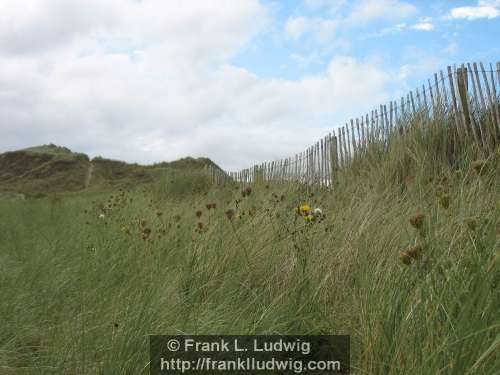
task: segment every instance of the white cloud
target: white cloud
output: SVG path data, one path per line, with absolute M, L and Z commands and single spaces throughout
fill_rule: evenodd
M 65 0 L 27 0 L 19 4 L 15 2 L 0 2 L 0 53 L 37 53 L 52 50 L 61 46 L 67 47 L 70 42 L 77 43 L 77 48 L 81 48 L 87 42 L 85 53 L 92 53 L 94 49 L 121 46 L 124 50 L 136 45 L 140 48 L 152 46 L 160 46 L 174 56 L 188 59 L 201 58 L 207 61 L 224 59 L 246 43 L 256 32 L 260 31 L 267 20 L 265 8 L 256 0 L 242 0 L 237 3 L 231 0 L 223 0 L 217 3 L 201 1 L 174 1 L 150 0 L 146 2 L 138 2 L 134 0 L 75 0 L 70 3 Z
M 417 23 L 413 24 L 399 23 L 395 25 L 381 29 L 380 31 L 373 32 L 365 35 L 364 38 L 380 37 L 390 35 L 394 35 L 398 34 L 407 30 L 426 31 L 431 31 L 435 28 L 434 24 L 429 20 L 432 20 L 429 17 L 422 19 Z
M 371 33 L 365 35 L 365 38 L 377 37 L 381 37 L 383 36 L 397 34 L 406 29 L 407 29 L 408 25 L 405 23 L 400 23 L 393 26 L 387 27 L 382 29 L 382 30 Z
M 310 33 L 314 37 L 316 41 L 323 42 L 327 42 L 332 38 L 333 34 L 337 27 L 337 22 L 331 19 L 319 18 L 312 18 L 300 16 L 298 17 L 290 17 L 285 24 L 285 31 L 288 36 L 293 39 L 298 39 Z
M 309 31 L 310 27 L 310 22 L 309 18 L 305 17 L 290 17 L 287 21 L 285 25 L 285 31 L 288 36 L 294 39 L 298 39 L 307 32 Z
M 413 5 L 404 1 L 394 0 L 360 0 L 354 6 L 348 18 L 348 23 L 353 24 L 361 24 L 369 22 L 376 19 L 396 20 L 405 18 L 413 15 L 417 13 L 417 8 Z
M 114 15 L 112 2 L 91 0 L 87 2 L 76 0 L 72 2 L 61 0 L 44 1 L 34 0 L 26 0 L 21 2 L 5 1 L 0 2 L 0 51 L 4 53 L 35 53 L 54 48 L 69 42 L 78 36 L 98 30 L 100 25 L 115 26 L 115 21 L 121 14 Z
M 333 20 L 329 19 L 320 19 L 316 20 L 313 28 L 315 37 L 321 42 L 328 42 L 332 37 L 337 27 L 337 23 Z
M 442 59 L 439 55 L 430 55 L 413 45 L 410 45 L 403 50 L 402 57 L 403 64 L 400 67 L 398 72 L 395 77 L 398 82 L 397 88 L 402 94 L 406 94 L 407 91 L 415 88 L 407 86 L 406 81 L 410 77 L 414 80 L 424 82 L 434 73 L 443 67 L 444 63 Z
M 457 42 L 451 42 L 444 50 L 446 53 L 453 54 L 457 53 L 459 46 Z
M 304 55 L 295 53 L 289 54 L 289 58 L 293 61 L 301 68 L 316 64 L 322 64 L 323 60 L 319 54 L 315 52 L 312 53 L 307 55 Z
M 10 26 L 0 23 L 0 151 L 51 142 L 67 146 L 78 151 L 141 163 L 170 160 L 189 155 L 211 157 L 225 168 L 232 169 L 298 152 L 353 115 L 387 99 L 386 84 L 391 78 L 374 63 L 341 56 L 334 57 L 324 72 L 294 81 L 280 79 L 264 80 L 247 70 L 230 65 L 230 58 L 247 45 L 252 38 L 267 27 L 267 10 L 257 1 L 202 2 L 197 0 L 169 2 L 154 0 L 147 2 L 108 0 L 75 0 L 70 10 L 62 0 L 25 2 L 34 8 L 26 13 L 15 3 L 0 2 L 0 13 Z M 67 30 L 64 37 L 52 30 Z M 36 46 L 30 42 L 40 33 Z M 47 6 L 41 12 L 40 4 Z
M 430 31 L 434 29 L 434 24 L 429 22 L 420 22 L 411 26 L 412 29 L 423 31 Z
M 452 8 L 447 18 L 455 19 L 459 19 L 474 20 L 485 18 L 490 19 L 496 18 L 500 16 L 500 0 L 479 0 L 476 6 L 465 6 Z
M 417 13 L 417 9 L 413 4 L 398 0 L 358 0 L 348 9 L 345 16 L 338 15 L 338 10 L 346 5 L 347 1 L 304 0 L 305 5 L 310 8 L 326 8 L 331 15 L 331 18 L 296 16 L 288 18 L 284 29 L 287 36 L 293 39 L 299 39 L 308 35 L 312 35 L 315 40 L 322 43 L 331 42 L 336 31 L 340 29 L 350 28 L 364 26 L 365 24 L 378 19 L 391 20 L 398 20 L 406 18 Z M 366 37 L 381 36 L 396 33 L 405 29 L 409 28 L 428 31 L 434 28 L 430 18 L 423 18 L 416 24 L 410 27 L 404 23 L 400 23 L 394 26 L 385 28 L 378 32 L 370 34 Z
M 304 5 L 309 8 L 312 9 L 326 9 L 328 13 L 333 14 L 334 14 L 342 8 L 348 4 L 348 0 L 304 0 Z

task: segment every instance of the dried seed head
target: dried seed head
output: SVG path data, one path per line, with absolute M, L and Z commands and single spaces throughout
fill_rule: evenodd
M 411 264 L 412 258 L 405 252 L 400 252 L 399 257 L 402 263 L 406 265 L 410 265 Z
M 409 247 L 406 253 L 408 256 L 416 260 L 420 259 L 422 251 L 423 250 L 421 246 L 417 245 Z
M 448 209 L 450 204 L 450 196 L 447 194 L 440 196 L 439 201 L 442 207 L 446 209 Z
M 476 230 L 477 222 L 476 218 L 472 217 L 468 217 L 470 218 L 466 218 L 465 221 L 466 226 L 472 231 Z
M 471 163 L 471 166 L 476 172 L 477 173 L 482 176 L 486 173 L 487 169 L 487 164 L 486 160 L 476 160 Z
M 235 214 L 235 210 L 234 209 L 230 209 L 226 211 L 225 214 L 228 219 L 229 220 L 233 220 Z
M 410 218 L 410 224 L 417 229 L 421 229 L 423 225 L 425 215 L 421 213 L 418 213 Z

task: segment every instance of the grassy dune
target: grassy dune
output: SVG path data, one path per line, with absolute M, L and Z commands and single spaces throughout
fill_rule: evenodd
M 86 154 L 73 152 L 66 148 L 50 144 L 0 154 L 0 196 L 11 195 L 20 195 L 30 198 L 38 198 L 53 194 L 77 193 L 84 190 L 101 191 L 134 186 L 155 181 L 167 169 L 171 170 L 186 169 L 196 170 L 213 163 L 207 158 L 192 158 L 188 157 L 171 162 L 166 162 L 149 165 L 130 164 L 120 161 L 96 157 L 91 160 Z
M 132 189 L 21 201 L 0 199 L 0 374 L 148 374 L 148 334 L 350 334 L 353 374 L 399 375 L 404 374 L 498 374 L 500 370 L 500 306 L 499 235 L 500 231 L 499 152 L 486 156 L 467 146 L 450 153 L 442 143 L 444 123 L 425 133 L 415 126 L 405 138 L 391 141 L 387 153 L 375 146 L 348 171 L 339 172 L 333 191 L 296 184 L 275 185 L 255 184 L 242 196 L 242 186 L 210 186 L 205 176 L 189 169 L 167 170 L 157 182 Z M 308 221 L 295 210 L 303 202 L 323 210 L 323 220 Z

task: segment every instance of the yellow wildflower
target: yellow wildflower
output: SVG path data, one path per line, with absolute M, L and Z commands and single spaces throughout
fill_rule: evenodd
M 306 216 L 310 214 L 311 208 L 309 204 L 307 203 L 303 203 L 298 207 L 298 211 L 299 215 L 301 215 Z
M 309 214 L 305 216 L 304 215 L 304 220 L 308 223 L 312 222 L 316 219 L 315 218 L 313 215 Z

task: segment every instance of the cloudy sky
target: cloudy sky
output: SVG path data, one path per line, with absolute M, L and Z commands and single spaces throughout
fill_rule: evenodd
M 345 0 L 304 0 L 286 1 L 258 0 L 0 0 L 0 152 L 41 144 L 54 143 L 94 156 L 98 155 L 132 162 L 149 163 L 189 156 L 207 156 L 226 169 L 231 170 L 295 154 L 348 120 L 426 81 L 435 71 L 450 64 L 471 61 L 497 62 L 500 56 L 500 0 L 461 1 Z

